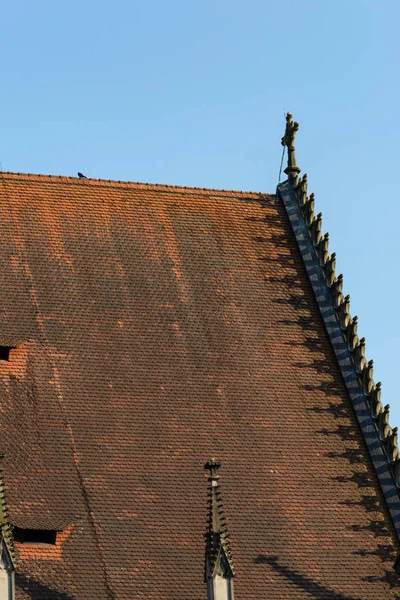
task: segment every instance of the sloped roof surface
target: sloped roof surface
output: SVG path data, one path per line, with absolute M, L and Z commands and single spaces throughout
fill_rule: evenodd
M 210 455 L 222 460 L 221 485 L 235 566 L 235 600 L 318 598 L 331 600 L 390 599 L 400 597 L 393 569 L 399 546 L 282 204 L 271 195 L 13 174 L 0 174 L 0 248 L 1 296 L 0 345 L 12 346 L 10 361 L 0 363 L 0 449 L 7 454 L 4 467 L 10 521 L 21 528 L 59 529 L 56 546 L 16 545 L 19 558 L 16 599 L 107 600 L 204 600 L 204 572 L 204 536 L 207 513 L 203 464 Z

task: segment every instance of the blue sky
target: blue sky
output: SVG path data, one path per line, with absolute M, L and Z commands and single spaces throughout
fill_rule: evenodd
M 320 0 L 204 0 L 198 3 L 185 0 L 115 0 L 111 2 L 88 0 L 66 2 L 15 0 L 2 6 L 0 126 L 0 159 L 2 170 L 75 175 L 78 170 L 91 177 L 274 192 L 278 176 L 285 111 L 290 110 L 301 125 L 297 138 L 297 162 L 309 175 L 310 191 L 316 192 L 317 210 L 324 213 L 324 228 L 330 232 L 331 251 L 337 251 L 338 272 L 344 272 L 345 292 L 352 294 L 351 312 L 359 316 L 359 333 L 367 338 L 367 357 L 375 360 L 375 380 L 383 380 L 383 401 L 392 405 L 392 424 L 400 424 L 400 400 L 397 388 L 400 354 L 398 247 L 400 210 L 398 189 L 400 122 L 397 112 L 400 94 L 398 26 L 400 7 L 398 0 L 337 0 L 333 3 Z

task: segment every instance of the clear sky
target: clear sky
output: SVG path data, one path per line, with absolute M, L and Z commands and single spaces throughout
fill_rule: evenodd
M 290 110 L 301 127 L 296 140 L 298 164 L 309 174 L 310 191 L 316 192 L 317 210 L 324 213 L 324 229 L 330 231 L 330 249 L 337 252 L 338 272 L 344 272 L 344 292 L 352 294 L 351 313 L 359 315 L 359 333 L 367 338 L 367 358 L 375 360 L 375 381 L 383 380 L 383 402 L 392 404 L 391 424 L 400 424 L 400 400 L 397 383 L 400 362 L 399 275 L 399 208 L 400 119 L 397 113 L 400 93 L 399 48 L 400 1 L 396 0 L 286 0 L 203 0 L 199 2 L 188 0 L 71 0 L 67 2 L 16 0 L 2 5 L 0 123 L 0 159 L 2 170 L 73 175 L 79 170 L 90 177 L 274 192 L 278 176 L 285 111 Z

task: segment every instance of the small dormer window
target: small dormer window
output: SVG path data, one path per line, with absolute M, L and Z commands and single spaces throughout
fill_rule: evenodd
M 8 346 L 0 346 L 0 361 L 9 361 L 10 359 L 10 352 L 12 348 Z
M 55 545 L 56 543 L 57 531 L 53 530 L 26 529 L 25 529 L 14 527 L 14 539 L 18 542 L 24 544 L 32 544 Z

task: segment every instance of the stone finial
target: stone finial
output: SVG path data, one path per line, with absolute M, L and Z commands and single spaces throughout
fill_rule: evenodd
M 317 250 L 321 266 L 325 265 L 329 257 L 329 233 L 326 233 L 320 240 L 318 244 Z
M 367 363 L 365 356 L 365 339 L 364 337 L 359 340 L 359 342 L 354 351 L 354 360 L 356 369 L 359 374 L 361 374 L 363 370 Z
M 309 227 L 316 217 L 315 216 L 314 207 L 315 209 L 315 196 L 312 192 L 304 204 L 303 209 L 304 216 L 307 226 Z
M 348 327 L 347 330 L 347 341 L 348 347 L 351 352 L 354 352 L 355 349 L 359 343 L 358 332 L 358 318 L 356 315 L 350 322 Z
M 208 489 L 208 499 L 209 511 L 206 534 L 205 533 L 206 545 L 206 565 L 205 574 L 206 582 L 208 582 L 217 576 L 222 576 L 227 579 L 233 578 L 234 572 L 231 549 L 225 521 L 224 513 L 217 472 L 221 465 L 215 458 L 210 458 L 204 466 L 209 472 L 208 480 L 209 484 Z M 212 596 L 213 600 L 217 600 L 216 596 Z
M 378 419 L 379 415 L 383 410 L 383 406 L 381 400 L 381 382 L 378 382 L 374 388 L 371 392 L 370 399 L 370 405 L 371 413 L 374 419 Z
M 296 161 L 295 152 L 295 147 L 294 143 L 296 134 L 299 128 L 299 124 L 293 121 L 291 113 L 286 113 L 286 126 L 285 133 L 281 141 L 282 145 L 287 147 L 288 151 L 288 163 L 286 168 L 284 171 L 288 176 L 290 182 L 292 183 L 296 182 L 298 174 L 301 170 L 297 165 Z
M 336 265 L 336 254 L 334 251 L 327 259 L 324 265 L 323 266 L 325 274 L 325 276 L 328 288 L 331 288 L 336 279 L 336 271 L 335 273 Z
M 385 405 L 378 418 L 378 430 L 380 437 L 382 441 L 386 441 L 388 437 L 392 430 L 389 423 L 389 405 Z
M 370 360 L 365 366 L 362 372 L 362 379 L 364 391 L 365 395 L 369 396 L 374 388 L 375 388 L 375 385 L 373 379 L 373 360 Z
M 343 291 L 343 276 L 341 273 L 333 283 L 330 289 L 332 299 L 333 303 L 335 309 L 339 309 L 340 305 L 344 300 Z
M 388 459 L 391 464 L 395 463 L 399 455 L 398 442 L 398 428 L 394 427 L 390 432 L 387 439 L 387 453 Z
M 320 212 L 315 219 L 314 219 L 309 228 L 310 230 L 311 238 L 315 247 L 317 247 L 319 243 L 323 237 L 322 230 L 322 213 Z
M 338 312 L 339 323 L 342 329 L 345 330 L 347 329 L 349 325 L 351 320 L 350 309 L 350 296 L 348 295 L 343 299 L 345 300 L 341 303 L 337 312 Z
M 295 191 L 296 191 L 296 195 L 300 206 L 302 208 L 304 207 L 308 200 L 307 187 L 308 189 L 307 174 L 304 174 L 303 178 L 299 178 L 298 184 Z

